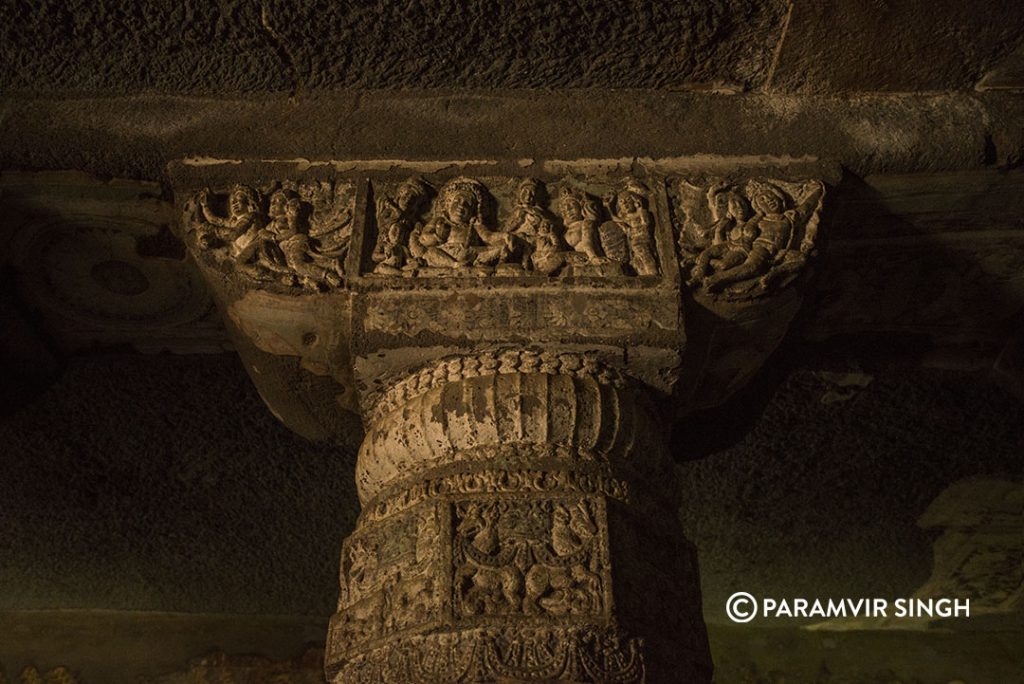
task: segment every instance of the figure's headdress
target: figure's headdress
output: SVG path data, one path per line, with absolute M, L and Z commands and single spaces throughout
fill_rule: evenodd
M 434 205 L 433 215 L 442 214 L 446 209 L 453 198 L 459 195 L 469 195 L 474 199 L 475 210 L 479 215 L 483 210 L 486 190 L 482 183 L 473 179 L 465 177 L 457 177 L 445 183 L 439 190 L 437 200 Z
M 764 213 L 760 198 L 765 195 L 769 195 L 777 199 L 784 209 L 788 206 L 786 195 L 776 186 L 766 182 L 755 180 L 751 180 L 747 182 L 746 190 L 751 204 L 755 211 L 759 213 Z

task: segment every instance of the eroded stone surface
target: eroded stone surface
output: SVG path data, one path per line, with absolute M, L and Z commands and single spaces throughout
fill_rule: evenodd
M 928 2 L 881 2 L 793 2 L 785 38 L 781 45 L 769 87 L 773 90 L 813 92 L 903 92 L 973 88 L 987 71 L 1021 44 L 1022 36 L 1019 28 L 1024 19 L 1024 9 L 1015 0 L 999 0 L 968 5 L 951 0 Z
M 932 576 L 915 595 L 924 598 L 956 596 L 971 599 L 972 614 L 1005 616 L 1024 613 L 1024 539 L 1020 533 L 1024 525 L 1024 483 L 980 477 L 963 480 L 954 484 L 941 493 L 920 518 L 919 523 L 923 528 L 943 530 L 935 545 L 935 563 Z
M 381 2 L 354 5 L 320 2 L 297 4 L 281 0 L 237 0 L 220 6 L 197 2 L 134 5 L 112 0 L 93 2 L 46 2 L 0 22 L 0 59 L 19 68 L 5 70 L 0 85 L 3 90 L 22 89 L 103 92 L 154 91 L 204 93 L 320 90 L 346 88 L 609 88 L 723 86 L 738 89 L 763 83 L 782 28 L 786 4 L 780 0 L 761 0 L 743 4 L 720 0 L 697 4 L 644 1 L 626 6 L 598 1 L 464 4 L 448 1 L 409 4 Z M 40 43 L 53 49 L 38 51 Z

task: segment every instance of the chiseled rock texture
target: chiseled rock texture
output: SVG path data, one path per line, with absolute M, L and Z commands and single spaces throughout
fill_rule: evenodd
M 586 0 L 580 2 L 419 0 L 359 2 L 294 2 L 290 0 L 247 0 L 126 3 L 114 0 L 43 0 L 14 20 L 0 20 L 0 61 L 15 66 L 0 75 L 0 89 L 57 90 L 121 93 L 148 90 L 186 94 L 348 88 L 681 88 L 696 84 L 751 88 L 765 83 L 786 16 L 785 0 L 626 3 Z
M 1016 0 L 979 0 L 967 3 L 956 0 L 860 0 L 843 2 L 812 0 L 795 0 L 769 86 L 772 91 L 803 93 L 873 91 L 898 92 L 971 89 L 992 68 L 1024 42 L 1024 4 Z
M 356 2 L 248 0 L 161 2 L 122 2 L 115 0 L 10 0 L 0 12 L 0 88 L 4 91 L 118 93 L 139 92 L 210 94 L 378 88 L 638 88 L 792 92 L 897 92 L 970 89 L 1024 41 L 1024 5 L 1014 0 L 928 0 L 828 2 L 813 0 L 707 0 L 692 2 L 577 0 L 524 0 L 463 3 L 456 0 L 419 0 Z

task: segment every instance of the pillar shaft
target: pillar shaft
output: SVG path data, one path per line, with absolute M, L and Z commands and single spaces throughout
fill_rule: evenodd
M 675 523 L 673 471 L 665 450 L 665 431 L 652 402 L 640 386 L 578 354 L 502 352 L 443 360 L 390 388 L 378 401 L 357 463 L 357 481 L 364 507 L 356 530 L 342 545 L 340 603 L 331 623 L 326 667 L 334 682 L 654 682 L 705 681 L 709 667 L 694 557 Z

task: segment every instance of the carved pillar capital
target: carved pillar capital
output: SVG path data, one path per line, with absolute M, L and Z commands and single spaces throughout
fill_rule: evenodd
M 326 667 L 332 682 L 520 681 L 635 682 L 708 681 L 710 672 L 695 556 L 678 527 L 673 463 L 667 449 L 670 421 L 680 413 L 720 402 L 740 386 L 776 346 L 800 303 L 799 286 L 815 253 L 824 187 L 820 180 L 767 178 L 723 164 L 694 172 L 693 166 L 589 161 L 535 163 L 321 163 L 175 164 L 185 238 L 224 312 L 240 352 L 267 403 L 284 422 L 308 436 L 329 436 L 339 411 L 358 411 L 366 430 L 355 473 L 363 514 L 342 548 L 339 604 L 329 633 Z

